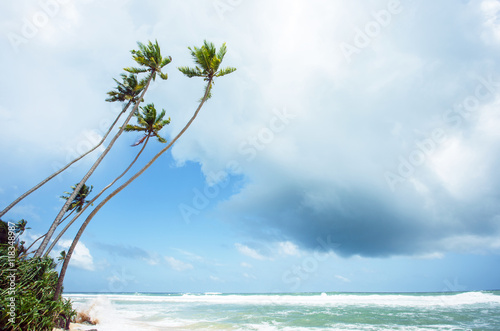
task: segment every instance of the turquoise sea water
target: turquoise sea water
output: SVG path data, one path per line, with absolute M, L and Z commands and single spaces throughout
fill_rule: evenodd
M 65 297 L 70 298 L 78 310 L 87 310 L 89 314 L 99 320 L 98 331 L 159 330 L 371 330 L 500 330 L 500 291 L 483 291 L 479 292 L 445 293 L 327 293 L 267 294 L 226 294 L 214 293 L 192 294 L 151 294 L 145 293 L 127 294 L 66 294 Z

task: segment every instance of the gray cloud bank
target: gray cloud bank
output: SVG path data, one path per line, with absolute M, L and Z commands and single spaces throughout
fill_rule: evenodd
M 237 169 L 225 169 L 229 173 L 243 174 L 247 180 L 241 191 L 219 205 L 220 216 L 258 241 L 290 240 L 306 249 L 318 249 L 318 239 L 330 237 L 337 245 L 334 250 L 340 255 L 378 257 L 397 255 L 420 255 L 450 252 L 469 253 L 500 252 L 498 165 L 500 160 L 498 126 L 500 122 L 499 107 L 500 75 L 497 57 L 499 44 L 498 5 L 494 1 L 422 3 L 400 1 L 401 10 L 364 45 L 358 40 L 366 27 L 376 19 L 373 13 L 386 8 L 389 2 L 377 1 L 365 7 L 355 1 L 352 6 L 361 6 L 356 15 L 351 7 L 325 9 L 317 1 L 306 5 L 297 2 L 285 11 L 296 23 L 258 21 L 271 32 L 262 42 L 262 48 L 271 50 L 263 54 L 237 42 L 231 46 L 239 52 L 248 51 L 262 67 L 251 67 L 250 62 L 242 62 L 237 75 L 260 88 L 244 107 L 229 110 L 221 100 L 216 119 L 224 118 L 224 125 L 216 134 L 197 126 L 197 132 L 175 147 L 174 157 L 200 161 L 207 177 L 230 164 L 238 164 Z M 283 127 L 273 129 L 277 109 L 293 114 Z M 343 43 L 358 48 L 347 60 Z M 342 18 L 342 10 L 346 10 L 352 21 Z M 207 118 L 208 128 L 218 125 Z

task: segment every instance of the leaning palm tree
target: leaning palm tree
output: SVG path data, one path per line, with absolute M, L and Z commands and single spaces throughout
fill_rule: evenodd
M 68 209 L 71 212 L 58 223 L 60 224 L 64 222 L 64 221 L 76 211 L 79 214 L 84 208 L 86 209 L 85 205 L 91 204 L 91 201 L 86 200 L 92 191 L 93 186 L 83 185 L 78 193 L 73 200 L 73 201 Z M 23 256 L 26 256 L 32 253 L 34 253 L 29 251 L 33 245 L 48 234 L 45 233 L 30 244 Z M 72 195 L 68 191 L 63 194 L 67 194 L 59 197 L 66 200 Z M 77 185 L 71 187 L 74 191 Z
M 137 102 L 137 98 L 144 86 L 144 82 L 138 82 L 135 74 L 131 74 L 128 76 L 122 74 L 123 84 L 115 79 L 114 80 L 118 85 L 115 92 L 114 90 L 107 93 L 111 96 L 106 101 L 114 102 L 115 101 L 128 101 L 126 105 L 118 115 L 105 134 L 99 142 L 87 152 L 81 155 L 48 177 L 20 196 L 3 210 L 0 213 L 0 218 L 18 203 L 68 168 L 72 165 L 92 152 L 102 145 L 116 124 L 123 113 L 125 113 L 129 106 L 133 103 Z
M 144 142 L 145 139 L 149 139 L 151 137 L 156 137 L 160 143 L 165 143 L 166 141 L 164 138 L 160 136 L 158 132 L 166 125 L 170 124 L 170 118 L 166 119 L 162 119 L 165 117 L 165 110 L 163 110 L 158 116 L 154 104 L 149 104 L 144 107 L 141 107 L 141 112 L 136 113 L 137 120 L 137 124 L 135 125 L 128 124 L 124 130 L 127 132 L 135 131 L 133 132 L 143 132 L 144 136 L 136 143 L 132 146 L 136 146 Z
M 175 137 L 172 141 L 151 159 L 146 165 L 123 184 L 106 197 L 88 216 L 76 235 L 67 253 L 66 257 L 62 266 L 54 296 L 56 301 L 60 296 L 66 271 L 73 252 L 86 227 L 99 210 L 112 198 L 142 174 L 164 153 L 173 145 L 188 128 L 197 116 L 204 103 L 211 97 L 211 91 L 213 83 L 215 77 L 220 77 L 234 72 L 236 68 L 229 67 L 220 69 L 220 65 L 227 51 L 225 43 L 223 43 L 218 52 L 213 44 L 206 41 L 205 40 L 203 46 L 199 48 L 195 47 L 189 49 L 196 65 L 194 68 L 182 67 L 178 68 L 182 73 L 189 77 L 202 77 L 207 83 L 204 95 L 193 115 L 185 126 Z
M 140 81 L 137 80 L 137 75 L 131 73 L 128 75 L 122 73 L 120 76 L 122 77 L 122 82 L 115 79 L 112 79 L 117 83 L 117 87 L 113 90 L 106 93 L 110 96 L 106 101 L 111 102 L 128 102 L 124 108 L 121 113 L 125 111 L 131 103 L 137 102 L 139 93 L 141 92 L 144 87 L 146 82 L 144 79 Z
M 76 195 L 68 208 L 67 212 L 71 212 L 59 222 L 59 224 L 63 222 L 75 211 L 78 213 L 83 209 L 84 205 L 88 203 L 87 198 L 90 194 L 92 192 L 93 186 L 88 186 L 84 184 Z M 67 194 L 59 197 L 67 201 L 72 194 L 73 193 L 65 192 L 63 193 Z M 75 186 L 71 186 L 74 192 L 78 184 L 73 185 Z
M 162 57 L 160 48 L 157 42 L 153 44 L 150 40 L 147 45 L 138 42 L 138 50 L 131 50 L 132 57 L 140 67 L 134 67 L 124 68 L 125 71 L 133 74 L 148 73 L 142 92 L 138 98 L 132 110 L 124 122 L 122 126 L 109 143 L 107 147 L 95 162 L 76 187 L 72 195 L 60 210 L 35 254 L 35 258 L 41 256 L 45 250 L 60 221 L 67 210 L 76 193 L 85 183 L 108 153 L 121 134 L 133 115 L 137 112 L 140 102 L 142 102 L 151 82 L 156 79 L 157 74 L 165 81 L 168 77 L 166 73 L 162 73 L 162 69 L 171 62 L 171 57 Z
M 71 225 L 78 219 L 81 214 L 109 188 L 125 175 L 134 164 L 142 153 L 151 137 L 156 137 L 160 143 L 167 143 L 166 139 L 159 135 L 159 131 L 166 125 L 170 124 L 170 118 L 165 120 L 165 109 L 157 116 L 157 111 L 153 104 L 148 104 L 147 106 L 141 107 L 142 115 L 141 112 L 136 113 L 137 123 L 136 125 L 128 125 L 125 127 L 125 131 L 130 132 L 143 132 L 145 136 L 132 146 L 143 144 L 143 146 L 134 159 L 124 171 L 92 199 L 87 204 L 84 208 L 79 211 L 77 215 L 73 218 L 55 238 L 45 253 L 46 257 L 50 253 L 56 244 Z
M 92 193 L 93 186 L 88 186 L 84 184 L 80 189 L 79 191 L 73 199 L 68 209 L 68 211 L 73 211 L 73 210 L 78 212 L 82 210 L 83 207 L 87 202 L 86 198 L 90 195 L 91 191 Z M 63 200 L 68 200 L 69 198 L 72 194 L 68 192 L 63 193 L 67 195 L 64 195 L 59 198 L 65 199 Z M 77 183 L 75 186 L 71 186 L 74 192 L 77 186 Z
M 217 52 L 214 44 L 204 41 L 204 45 L 200 48 L 194 47 L 188 47 L 195 63 L 199 65 L 193 68 L 187 67 L 179 67 L 178 69 L 185 75 L 190 78 L 195 77 L 200 77 L 207 81 L 206 92 L 201 101 L 211 98 L 211 91 L 215 77 L 220 77 L 234 72 L 237 68 L 229 67 L 220 70 L 219 67 L 227 51 L 225 43 L 220 47 L 219 52 Z

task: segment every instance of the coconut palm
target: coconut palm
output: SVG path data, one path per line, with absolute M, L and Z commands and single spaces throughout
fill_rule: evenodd
M 205 88 L 208 92 L 207 99 L 211 97 L 211 91 L 214 81 L 212 80 L 216 77 L 220 77 L 234 72 L 237 68 L 229 67 L 220 70 L 219 67 L 227 51 L 225 43 L 224 42 L 217 53 L 216 49 L 214 45 L 215 44 L 204 41 L 204 45 L 200 48 L 194 47 L 188 47 L 197 66 L 193 68 L 187 67 L 180 67 L 178 68 L 182 73 L 190 78 L 195 77 L 202 77 L 207 82 L 207 86 Z
M 144 79 L 139 82 L 136 74 L 131 74 L 127 75 L 122 73 L 120 76 L 122 77 L 122 83 L 115 79 L 113 79 L 117 84 L 116 89 L 108 92 L 109 98 L 105 100 L 109 102 L 131 102 L 135 103 L 146 82 Z M 128 107 L 129 103 L 127 103 Z
M 73 252 L 86 227 L 98 211 L 112 198 L 142 174 L 165 152 L 173 145 L 188 128 L 197 116 L 200 110 L 206 101 L 210 96 L 214 78 L 226 75 L 235 71 L 235 68 L 229 67 L 223 69 L 219 69 L 221 63 L 227 51 L 224 42 L 217 53 L 214 44 L 204 41 L 204 45 L 200 48 L 194 47 L 189 49 L 197 66 L 194 68 L 182 67 L 178 68 L 182 73 L 189 77 L 202 77 L 207 83 L 204 95 L 193 115 L 185 126 L 175 137 L 172 141 L 151 159 L 146 165 L 123 184 L 107 196 L 88 216 L 76 235 L 67 253 L 66 257 L 62 266 L 54 296 L 56 301 L 60 296 L 66 271 Z
M 141 107 L 142 113 L 136 113 L 138 125 L 127 125 L 124 131 L 135 132 L 144 132 L 144 137 L 137 143 L 132 146 L 136 146 L 142 143 L 143 146 L 129 166 L 116 178 L 102 190 L 73 218 L 57 236 L 46 251 L 45 256 L 49 254 L 65 232 L 88 207 L 90 205 L 95 201 L 110 187 L 126 174 L 137 160 L 145 148 L 148 142 L 151 137 L 156 137 L 159 142 L 166 143 L 166 140 L 159 135 L 159 131 L 166 125 L 170 124 L 170 118 L 164 121 L 165 111 L 164 109 L 157 117 L 157 112 L 153 104 L 148 104 L 147 106 Z
M 59 212 L 35 254 L 35 258 L 41 256 L 45 250 L 60 221 L 67 210 L 71 202 L 75 198 L 76 194 L 85 183 L 108 153 L 121 134 L 133 115 L 136 113 L 140 103 L 144 97 L 152 80 L 155 80 L 157 73 L 165 81 L 168 77 L 166 73 L 162 73 L 162 69 L 171 62 L 171 57 L 162 57 L 160 48 L 157 42 L 153 44 L 151 41 L 146 45 L 138 43 L 139 50 L 131 50 L 133 58 L 140 67 L 137 68 L 133 67 L 123 69 L 131 74 L 148 73 L 142 92 L 135 103 L 133 108 L 122 126 L 109 143 L 107 147 L 95 162 L 76 187 L 75 190 Z
M 58 255 L 57 262 L 58 260 L 57 264 L 61 263 L 66 257 L 66 253 L 64 249 L 62 252 L 61 250 L 59 257 Z
M 80 212 L 85 204 L 88 202 L 86 199 L 91 192 L 92 192 L 93 186 L 88 186 L 84 184 L 80 189 L 79 191 L 73 199 L 68 209 L 68 211 L 73 211 Z M 64 195 L 59 198 L 65 199 L 63 200 L 68 200 L 72 193 L 66 192 L 63 193 L 67 195 Z M 75 186 L 70 186 L 72 187 L 74 193 L 76 186 L 77 188 L 77 184 L 73 185 Z
M 161 51 L 157 41 L 153 44 L 150 40 L 147 45 L 145 45 L 139 42 L 138 43 L 139 50 L 132 50 L 133 59 L 142 67 L 130 67 L 123 69 L 126 71 L 134 74 L 145 73 L 149 72 L 149 78 L 152 78 L 153 82 L 156 78 L 156 75 L 159 74 L 162 79 L 165 80 L 169 77 L 166 73 L 162 73 L 161 69 L 171 62 L 172 58 L 168 57 L 163 58 L 161 55 Z
M 114 90 L 107 93 L 111 96 L 106 101 L 114 102 L 117 101 L 127 101 L 126 105 L 116 118 L 98 144 L 85 153 L 81 155 L 48 177 L 20 196 L 3 210 L 0 213 L 0 217 L 1 217 L 22 200 L 68 168 L 72 165 L 92 152 L 102 145 L 118 121 L 121 116 L 128 108 L 131 104 L 136 102 L 138 97 L 144 86 L 144 82 L 138 82 L 136 74 L 130 74 L 129 76 L 122 74 L 123 83 L 121 83 L 115 79 L 114 80 L 118 85 L 115 92 Z
M 84 205 L 88 203 L 86 199 L 91 192 L 92 192 L 93 186 L 88 186 L 84 184 L 76 195 L 68 208 L 69 214 L 60 221 L 59 220 L 59 224 L 60 224 L 69 217 L 72 213 L 76 211 L 78 213 L 83 209 Z M 68 194 L 59 197 L 67 201 L 72 194 L 73 193 L 65 192 L 63 194 Z M 75 186 L 71 186 L 74 192 L 78 184 L 73 185 Z
M 153 104 L 149 104 L 144 107 L 141 107 L 141 112 L 136 113 L 137 125 L 128 124 L 124 130 L 127 132 L 135 131 L 133 132 L 144 132 L 144 136 L 136 143 L 132 146 L 136 146 L 144 142 L 145 138 L 156 137 L 160 143 L 166 143 L 166 140 L 157 133 L 166 125 L 170 124 L 170 117 L 166 120 L 163 119 L 165 115 L 165 109 L 157 116 L 157 112 Z
M 92 192 L 93 186 L 88 187 L 87 185 L 83 185 L 68 209 L 71 212 L 58 223 L 60 224 L 63 222 L 74 212 L 80 213 L 83 209 L 85 205 L 92 202 L 85 200 L 90 194 Z M 33 253 L 29 251 L 32 246 L 41 239 L 47 235 L 43 234 L 30 244 L 30 245 L 22 256 L 26 256 Z M 63 194 L 67 194 L 59 197 L 66 200 L 72 195 L 68 191 Z M 74 191 L 77 185 L 71 187 Z

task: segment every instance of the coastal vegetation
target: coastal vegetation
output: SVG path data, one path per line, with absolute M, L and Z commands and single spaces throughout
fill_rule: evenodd
M 0 305 L 2 309 L 0 315 L 0 330 L 12 331 L 29 330 L 52 330 L 55 326 L 67 328 L 71 319 L 76 315 L 69 300 L 63 298 L 53 299 L 58 278 L 57 265 L 51 257 L 31 258 L 27 255 L 27 249 L 19 238 L 27 228 L 25 220 L 14 223 L 0 221 L 0 268 L 2 272 L 0 276 Z
M 211 96 L 215 79 L 233 72 L 237 69 L 230 67 L 224 68 L 220 67 L 227 50 L 224 44 L 217 50 L 213 43 L 205 41 L 201 47 L 188 47 L 195 64 L 193 67 L 182 66 L 177 69 L 189 78 L 198 77 L 203 79 L 206 83 L 203 94 L 191 118 L 176 136 L 169 143 L 159 132 L 171 122 L 164 110 L 158 112 L 153 102 L 141 107 L 151 83 L 158 77 L 165 81 L 169 76 L 163 70 L 173 59 L 169 56 L 163 56 L 157 41 L 144 44 L 138 42 L 138 49 L 130 51 L 137 66 L 125 68 L 120 80 L 114 79 L 117 85 L 115 89 L 109 92 L 106 101 L 123 103 L 123 108 L 98 144 L 51 175 L 19 197 L 0 212 L 0 217 L 8 214 L 9 210 L 33 192 L 102 145 L 119 122 L 122 115 L 126 116 L 116 132 L 106 144 L 104 149 L 79 182 L 61 196 L 64 203 L 46 232 L 27 247 L 20 237 L 26 229 L 27 222 L 23 220 L 16 223 L 1 221 L 0 246 L 2 272 L 0 281 L 2 294 L 1 302 L 2 312 L 0 323 L 0 330 L 51 330 L 55 327 L 67 328 L 70 320 L 76 316 L 70 302 L 61 297 L 65 274 L 76 246 L 89 223 L 104 205 L 143 173 L 183 135 L 195 119 L 206 102 Z M 91 197 L 94 187 L 86 183 L 105 158 L 123 132 L 132 132 L 141 134 L 134 146 L 142 145 L 131 163 L 115 178 L 96 195 Z M 141 156 L 152 137 L 165 146 L 138 171 L 132 175 L 120 186 L 99 201 L 102 195 L 120 179 L 124 177 Z M 66 231 L 73 224 L 91 207 L 94 207 L 86 217 L 68 250 L 61 252 L 58 260 L 62 263 L 61 270 L 57 272 L 58 265 L 49 254 Z M 65 222 L 65 227 L 53 238 L 60 225 Z M 42 240 L 36 249 L 30 250 L 40 240 Z M 133 117 L 137 124 L 129 124 Z

